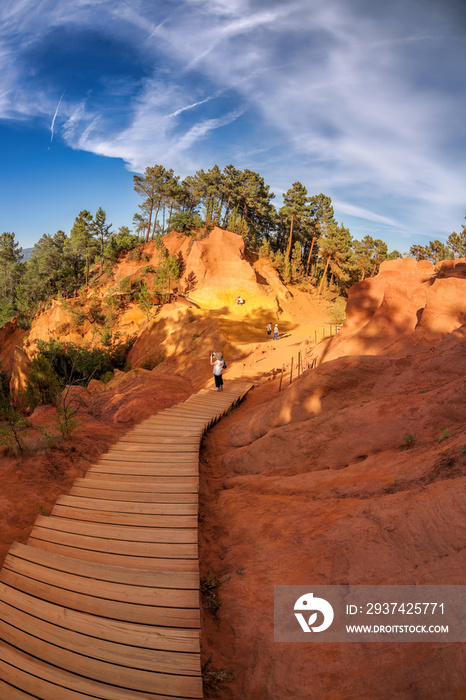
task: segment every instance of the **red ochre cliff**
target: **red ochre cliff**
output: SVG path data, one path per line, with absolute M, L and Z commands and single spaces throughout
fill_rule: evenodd
M 125 305 L 114 329 L 123 337 L 137 336 L 129 357 L 133 370 L 117 374 L 107 385 L 93 381 L 84 397 L 80 436 L 46 456 L 2 459 L 0 542 L 2 559 L 13 539 L 25 540 L 40 509 L 50 510 L 55 499 L 132 424 L 212 382 L 206 355 L 213 349 L 223 349 L 229 365 L 225 377 L 251 378 L 257 384 L 244 401 L 207 434 L 201 449 L 200 536 L 201 574 L 226 580 L 218 590 L 222 603 L 216 615 L 204 609 L 202 646 L 204 662 L 212 655 L 210 668 L 226 669 L 229 679 L 208 695 L 233 700 L 399 700 L 465 697 L 464 652 L 458 644 L 283 644 L 273 643 L 273 586 L 291 584 L 462 584 L 465 576 L 466 378 L 466 261 L 448 261 L 436 266 L 407 259 L 384 263 L 378 276 L 359 283 L 350 290 L 346 323 L 338 335 L 316 345 L 313 341 L 326 319 L 324 303 L 297 289 L 284 286 L 268 262 L 248 256 L 239 237 L 217 230 L 198 242 L 175 233 L 165 238 L 170 254 L 182 252 L 189 300 L 179 299 L 148 320 L 136 304 Z M 76 323 L 66 306 L 57 301 L 34 320 L 24 348 L 32 358 L 38 338 L 60 337 L 77 342 L 93 342 L 92 322 Z M 105 296 L 120 279 L 140 275 L 143 267 L 157 262 L 156 246 L 148 243 L 145 262 L 124 258 L 109 279 L 78 302 L 85 305 Z M 279 392 L 277 371 L 300 349 L 315 366 Z M 5 365 L 22 340 L 10 327 L 0 350 Z M 276 344 L 264 342 L 265 326 L 268 321 L 280 323 L 281 338 Z M 41 407 L 31 416 L 34 424 L 45 426 L 52 420 L 52 408 Z M 233 303 L 238 293 L 247 301 L 242 308 Z M 141 366 L 159 362 L 151 371 Z
M 383 264 L 380 275 L 352 287 L 347 306 L 348 319 L 340 335 L 310 351 L 322 363 L 278 394 L 276 381 L 257 387 L 237 410 L 209 433 L 202 453 L 201 552 L 202 574 L 233 577 L 219 587 L 222 604 L 216 615 L 204 611 L 204 649 L 212 651 L 212 666 L 229 669 L 233 679 L 218 695 L 224 699 L 361 700 L 463 698 L 466 692 L 464 648 L 457 644 L 413 643 L 335 644 L 286 644 L 273 642 L 273 585 L 352 584 L 463 584 L 465 579 L 466 391 L 466 278 L 464 261 L 436 266 L 407 259 Z

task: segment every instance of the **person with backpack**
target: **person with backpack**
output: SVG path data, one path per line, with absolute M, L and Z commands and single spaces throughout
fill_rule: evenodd
M 270 340 L 272 333 L 272 324 L 269 322 L 266 328 L 267 332 L 267 340 Z
M 212 352 L 210 358 L 210 363 L 213 367 L 213 371 L 215 383 L 216 390 L 219 392 L 223 391 L 223 379 L 222 374 L 224 369 L 226 369 L 226 363 L 224 362 L 222 353 L 218 353 Z
M 273 336 L 272 340 L 277 340 L 278 338 L 279 331 L 278 324 L 275 324 Z

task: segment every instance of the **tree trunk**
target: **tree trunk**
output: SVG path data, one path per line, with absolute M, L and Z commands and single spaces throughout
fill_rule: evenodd
M 308 276 L 309 272 L 309 267 L 312 254 L 314 245 L 316 238 L 315 234 L 312 239 L 310 250 L 307 261 L 306 270 L 306 276 Z
M 154 222 L 152 227 L 152 231 L 151 240 L 155 239 L 154 238 L 155 233 L 155 229 L 157 222 L 158 217 L 160 209 L 160 205 L 159 205 L 156 211 L 155 217 L 154 218 Z
M 151 222 L 152 216 L 153 206 L 152 204 L 149 213 L 149 219 L 145 237 L 144 243 L 147 243 L 149 239 L 149 236 L 151 228 Z
M 167 222 L 167 229 L 169 224 L 169 223 L 172 217 L 173 211 L 173 200 L 171 200 L 169 211 L 169 214 Z
M 290 257 L 292 241 L 293 225 L 294 219 L 294 215 L 292 215 L 291 220 L 290 231 L 288 243 L 285 258 L 289 258 Z
M 324 280 L 326 277 L 326 275 L 328 270 L 330 259 L 330 255 L 327 259 L 326 266 L 323 274 L 321 280 L 318 291 L 319 296 L 320 295 L 322 288 Z
M 229 210 L 230 208 L 230 198 L 229 196 L 227 202 L 226 206 L 225 213 L 223 220 L 222 228 L 225 229 L 227 224 Z

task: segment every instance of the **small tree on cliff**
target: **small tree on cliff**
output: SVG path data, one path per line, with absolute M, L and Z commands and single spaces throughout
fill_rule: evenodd
M 15 240 L 15 234 L 3 232 L 0 237 L 0 326 L 8 321 L 16 314 L 17 308 L 17 291 L 20 281 L 23 269 L 22 258 L 22 250 L 19 245 Z
M 106 213 L 100 206 L 96 213 L 92 226 L 92 231 L 97 240 L 99 251 L 101 268 L 103 268 L 104 256 L 105 249 L 112 234 L 111 229 L 112 225 L 107 223 L 106 217 Z
M 95 238 L 93 217 L 88 210 L 82 210 L 76 218 L 70 233 L 70 243 L 72 248 L 85 259 L 85 283 L 88 284 L 90 264 L 98 250 L 98 244 Z

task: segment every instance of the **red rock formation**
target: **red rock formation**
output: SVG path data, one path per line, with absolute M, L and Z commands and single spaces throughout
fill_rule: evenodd
M 445 261 L 434 266 L 427 261 L 416 262 L 410 258 L 382 262 L 379 275 L 356 284 L 350 289 L 346 311 L 347 319 L 340 333 L 319 350 L 319 361 L 328 361 L 342 355 L 366 355 L 393 354 L 406 352 L 407 344 L 414 347 L 440 339 L 466 323 L 466 296 L 464 292 L 466 276 L 466 265 L 463 260 Z
M 463 584 L 465 575 L 466 405 L 466 328 L 464 322 L 466 280 L 462 263 L 450 264 L 444 274 L 427 264 L 401 261 L 384 265 L 380 276 L 351 289 L 346 328 L 330 344 L 322 365 L 307 372 L 288 389 L 278 394 L 276 382 L 255 389 L 242 405 L 207 436 L 202 456 L 202 504 L 201 573 L 231 578 L 218 589 L 222 604 L 216 616 L 205 611 L 203 646 L 205 660 L 212 653 L 212 667 L 229 669 L 233 680 L 222 685 L 221 698 L 275 698 L 279 700 L 385 700 L 389 698 L 459 698 L 464 694 L 464 648 L 457 644 L 278 644 L 273 642 L 273 586 L 289 584 Z M 234 575 L 243 566 L 244 575 Z
M 3 370 L 11 374 L 13 366 L 14 349 L 16 345 L 21 346 L 24 338 L 28 336 L 28 332 L 22 329 L 17 327 L 17 318 L 15 315 L 11 320 L 0 327 L 0 361 Z

